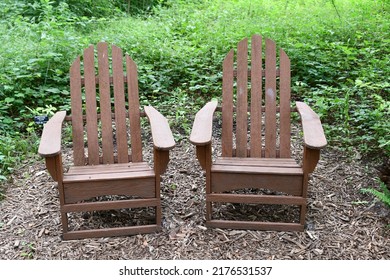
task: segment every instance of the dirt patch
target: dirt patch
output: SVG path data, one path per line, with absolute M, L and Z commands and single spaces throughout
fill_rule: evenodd
M 163 229 L 158 233 L 125 237 L 116 237 L 67 241 L 61 240 L 61 229 L 58 194 L 55 184 L 46 172 L 44 162 L 38 157 L 22 164 L 13 177 L 13 183 L 6 186 L 5 199 L 0 202 L 0 259 L 184 259 L 331 259 L 390 259 L 390 230 L 386 225 L 390 224 L 389 210 L 371 196 L 360 192 L 362 187 L 375 187 L 379 186 L 377 170 L 369 164 L 365 164 L 329 147 L 323 151 L 319 164 L 310 179 L 307 224 L 305 232 L 280 232 L 209 229 L 204 226 L 204 214 L 205 204 L 204 175 L 195 157 L 194 147 L 184 138 L 171 153 L 171 161 L 162 181 Z M 299 161 L 300 147 L 294 147 L 294 153 Z M 149 162 L 151 157 L 149 149 L 145 156 Z M 219 136 L 215 135 L 214 143 L 218 143 Z M 214 156 L 219 151 L 215 145 Z

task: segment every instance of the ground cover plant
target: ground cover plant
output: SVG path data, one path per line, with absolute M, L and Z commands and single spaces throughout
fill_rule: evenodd
M 131 55 L 139 67 L 139 80 L 142 104 L 157 105 L 170 120 L 178 140 L 188 135 L 191 125 L 190 117 L 207 99 L 220 97 L 221 77 L 221 61 L 228 50 L 234 47 L 238 41 L 255 33 L 271 38 L 289 54 L 293 71 L 293 98 L 307 101 L 320 114 L 331 146 L 343 150 L 363 159 L 386 158 L 390 156 L 390 100 L 389 17 L 390 5 L 388 1 L 359 0 L 355 1 L 308 0 L 244 1 L 229 0 L 155 1 L 56 1 L 40 0 L 18 1 L 7 0 L 0 3 L 0 34 L 2 42 L 0 48 L 0 181 L 5 182 L 20 160 L 35 153 L 38 144 L 41 127 L 33 122 L 33 116 L 69 109 L 68 69 L 73 59 L 87 46 L 102 40 L 116 44 Z

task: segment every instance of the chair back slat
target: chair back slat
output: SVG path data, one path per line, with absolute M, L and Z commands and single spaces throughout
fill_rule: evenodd
M 290 61 L 286 53 L 280 48 L 280 108 L 280 158 L 288 158 L 292 156 L 290 151 L 291 147 L 291 119 L 290 121 L 291 113 L 290 105 L 291 101 L 291 88 L 290 86 L 291 82 L 290 65 Z
M 80 166 L 85 164 L 84 143 L 84 130 L 83 121 L 82 100 L 81 87 L 80 64 L 80 56 L 76 58 L 76 59 L 71 66 L 70 71 L 70 84 L 71 104 L 72 126 L 73 148 L 73 153 L 74 165 Z
M 248 95 L 247 91 L 248 85 L 248 40 L 244 39 L 238 44 L 237 55 L 237 91 L 236 93 L 237 97 L 236 130 L 236 157 L 247 157 L 247 146 L 248 118 Z
M 128 92 L 129 114 L 130 122 L 132 157 L 132 162 L 142 162 L 142 148 L 141 133 L 140 120 L 139 97 L 138 84 L 137 67 L 134 61 L 127 55 L 126 56 L 127 78 Z
M 108 44 L 104 42 L 100 42 L 97 46 L 98 54 L 99 80 L 100 108 L 101 119 L 102 135 L 102 153 L 103 164 L 110 164 L 114 163 L 113 132 L 112 125 L 111 104 L 110 81 L 109 65 L 108 52 Z
M 87 132 L 88 156 L 88 164 L 93 165 L 99 164 L 99 152 L 97 122 L 97 114 L 96 93 L 94 55 L 94 49 L 92 45 L 88 48 L 84 50 L 84 67 L 85 89 L 86 114 Z
M 222 114 L 222 157 L 231 157 L 233 150 L 233 88 L 233 70 L 234 56 L 234 52 L 235 51 L 231 50 L 224 59 L 223 64 L 223 76 L 222 93 L 223 97 L 222 106 L 223 107 Z
M 112 48 L 112 63 L 113 79 L 114 99 L 115 105 L 114 103 L 115 117 L 116 130 L 115 132 L 117 145 L 118 163 L 124 163 L 128 162 L 128 140 L 127 136 L 126 115 L 126 110 L 124 90 L 123 75 L 123 54 L 121 49 L 113 45 Z
M 262 47 L 263 41 L 260 35 L 254 35 L 251 40 L 251 54 L 250 63 L 248 63 L 248 39 L 243 39 L 237 46 L 237 70 L 234 69 L 234 53 L 232 49 L 225 58 L 223 65 L 222 130 L 222 157 L 261 157 L 272 158 L 281 157 L 286 158 L 290 157 L 290 139 L 291 135 L 290 120 L 290 103 L 291 99 L 290 84 L 290 60 L 282 49 L 278 59 L 276 53 L 276 44 L 270 39 L 265 40 L 265 48 Z M 250 85 L 250 95 L 247 94 Z M 250 138 L 248 148 L 248 133 Z M 263 70 L 263 59 L 265 66 Z M 236 84 L 236 90 L 233 89 Z M 250 116 L 248 119 L 248 111 Z
M 260 35 L 255 35 L 252 37 L 251 48 L 251 86 L 250 125 L 250 145 L 251 157 L 262 157 L 262 71 L 262 39 Z
M 265 105 L 266 109 L 265 116 L 265 157 L 273 158 L 276 157 L 276 47 L 274 42 L 268 39 L 266 41 L 265 71 L 266 69 L 265 84 Z

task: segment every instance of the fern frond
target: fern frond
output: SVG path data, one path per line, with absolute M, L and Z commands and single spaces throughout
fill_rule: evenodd
M 387 188 L 387 186 L 383 183 L 381 183 L 381 189 L 384 191 L 382 192 L 372 188 L 364 188 L 360 190 L 364 193 L 369 193 L 375 196 L 389 207 L 390 207 L 390 192 Z

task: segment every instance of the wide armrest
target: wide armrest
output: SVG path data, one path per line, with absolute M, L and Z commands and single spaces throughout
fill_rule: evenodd
M 296 102 L 297 110 L 301 117 L 302 126 L 305 146 L 312 149 L 320 149 L 326 146 L 327 142 L 320 119 L 316 113 L 306 104 L 302 102 Z
M 219 101 L 214 100 L 209 102 L 196 114 L 189 141 L 194 145 L 203 146 L 208 144 L 211 142 L 212 134 L 212 129 L 213 115 L 215 111 Z
M 61 153 L 61 140 L 62 124 L 64 120 L 66 115 L 66 111 L 60 111 L 56 113 L 51 117 L 49 121 L 44 125 L 43 132 L 41 138 L 39 147 L 38 152 L 42 157 L 50 157 L 55 156 Z
M 160 150 L 170 150 L 175 146 L 175 142 L 170 128 L 167 119 L 152 106 L 145 106 L 144 109 L 150 123 L 153 142 L 155 149 Z

